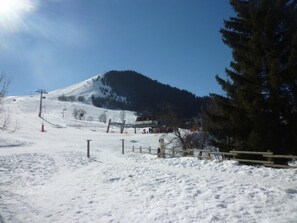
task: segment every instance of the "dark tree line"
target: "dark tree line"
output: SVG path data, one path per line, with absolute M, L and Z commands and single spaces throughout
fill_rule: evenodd
M 198 97 L 187 91 L 172 87 L 168 85 L 162 84 L 143 75 L 133 71 L 110 71 L 104 75 L 102 82 L 112 87 L 114 93 L 117 95 L 126 97 L 127 101 L 119 101 L 113 97 L 101 98 L 94 98 L 93 103 L 98 106 L 105 106 L 111 108 L 118 108 L 137 111 L 143 113 L 152 114 L 158 116 L 164 115 L 170 111 L 175 113 L 180 118 L 189 118 L 197 116 L 201 111 L 201 107 L 209 101 L 210 97 Z
M 224 43 L 232 49 L 233 59 L 230 64 L 230 68 L 226 68 L 227 79 L 216 76 L 218 82 L 227 95 L 211 94 L 214 101 L 212 108 L 207 112 L 209 130 L 215 138 L 214 143 L 225 150 L 236 149 L 244 149 L 264 151 L 268 149 L 279 154 L 297 154 L 297 10 L 297 0 L 229 0 L 237 15 L 225 21 L 224 27 L 220 30 Z

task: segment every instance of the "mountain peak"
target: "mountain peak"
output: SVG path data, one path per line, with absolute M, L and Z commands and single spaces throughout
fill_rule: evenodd
M 201 111 L 201 106 L 207 102 L 209 98 L 200 98 L 187 91 L 183 90 L 160 83 L 134 71 L 129 70 L 125 71 L 117 71 L 113 70 L 101 75 L 97 75 L 79 83 L 49 93 L 49 97 L 67 101 L 80 101 L 86 103 L 93 103 L 95 106 L 113 109 L 119 109 L 130 110 L 147 113 L 156 114 L 172 112 L 178 114 L 178 116 L 187 118 L 197 116 Z
M 58 99 L 62 97 L 66 97 L 67 98 L 72 97 L 77 99 L 79 98 L 83 98 L 83 101 L 86 102 L 91 103 L 93 97 L 104 97 L 104 93 L 102 92 L 108 92 L 112 91 L 111 87 L 108 86 L 102 83 L 102 77 L 105 75 L 98 74 L 88 79 L 73 85 L 63 88 L 49 92 L 49 98 Z

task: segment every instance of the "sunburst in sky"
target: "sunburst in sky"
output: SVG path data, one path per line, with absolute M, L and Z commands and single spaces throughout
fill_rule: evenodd
M 26 16 L 30 15 L 33 12 L 37 9 L 37 0 L 0 0 L 0 32 L 16 32 L 24 28 L 26 28 L 27 25 L 26 20 Z

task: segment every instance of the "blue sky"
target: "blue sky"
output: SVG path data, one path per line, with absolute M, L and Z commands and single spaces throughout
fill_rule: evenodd
M 37 89 L 54 90 L 85 80 L 97 74 L 104 73 L 110 70 L 134 70 L 162 83 L 168 84 L 174 87 L 187 90 L 199 96 L 215 93 L 224 94 L 215 80 L 215 74 L 225 76 L 224 69 L 228 67 L 231 60 L 231 50 L 223 44 L 219 30 L 223 25 L 223 20 L 228 18 L 234 14 L 228 0 L 8 0 L 0 0 L 0 70 L 12 79 L 9 89 L 9 95 L 26 95 L 34 93 Z

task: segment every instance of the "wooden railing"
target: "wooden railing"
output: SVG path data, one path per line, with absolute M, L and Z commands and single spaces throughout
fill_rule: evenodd
M 267 160 L 255 159 L 247 159 L 237 158 L 238 155 L 256 155 L 264 157 L 262 156 L 265 155 L 273 155 L 273 153 L 269 151 L 265 152 L 246 151 L 237 151 L 233 150 L 229 152 L 232 154 L 232 159 L 240 162 L 247 163 L 264 164 L 262 165 L 269 164 L 273 164 L 273 162 L 271 158 L 267 158 Z
M 297 160 L 297 156 L 289 155 L 276 155 L 272 152 L 268 150 L 267 152 L 263 152 L 247 151 L 237 151 L 233 150 L 229 152 L 234 155 L 232 159 L 244 163 L 250 163 L 261 164 L 265 166 L 279 168 L 297 168 L 297 166 L 292 166 L 280 164 L 276 164 L 274 161 L 274 158 L 283 159 L 288 159 L 293 160 L 291 161 Z M 244 159 L 239 159 L 235 157 L 242 154 L 249 155 L 257 155 L 262 157 L 264 157 L 262 158 L 267 160 L 262 160 L 256 159 L 258 160 Z
M 199 149 L 192 149 L 182 150 L 178 148 L 166 148 L 165 151 L 166 156 L 175 157 L 180 157 L 184 156 L 191 157 L 195 157 L 205 159 L 212 159 L 219 156 L 220 154 L 221 159 L 225 159 L 226 157 L 224 156 L 231 156 L 235 155 L 230 153 L 224 152 L 216 152 L 211 150 Z M 158 149 L 153 149 L 150 147 L 142 147 L 144 146 L 137 147 L 133 146 L 132 148 L 132 152 L 136 152 L 148 154 L 157 155 L 158 153 Z M 198 155 L 194 155 L 197 154 L 198 152 Z M 213 155 L 215 156 L 210 156 Z
M 153 149 L 149 146 L 150 147 L 145 147 L 139 146 L 141 147 L 134 147 L 133 145 L 132 150 L 132 152 L 137 152 L 144 153 L 148 154 L 157 155 L 157 149 Z
M 171 149 L 166 148 L 165 151 L 166 156 L 174 157 L 179 156 L 196 157 L 202 159 L 219 159 L 223 160 L 228 159 L 237 161 L 241 163 L 247 163 L 265 165 L 263 166 L 278 168 L 297 168 L 297 166 L 292 166 L 280 164 L 276 164 L 274 161 L 274 158 L 279 159 L 288 159 L 293 161 L 297 160 L 297 156 L 289 155 L 276 155 L 272 152 L 268 150 L 268 151 L 264 152 L 248 151 L 237 151 L 233 150 L 229 152 L 219 152 L 210 150 L 202 149 L 192 149 L 182 150 L 179 148 L 169 148 Z M 149 147 L 141 147 L 135 148 L 133 145 L 132 152 L 137 152 L 150 154 L 157 155 L 159 150 Z M 252 155 L 258 156 L 259 159 L 249 159 Z M 244 159 L 243 160 L 242 156 L 247 155 L 250 156 Z

